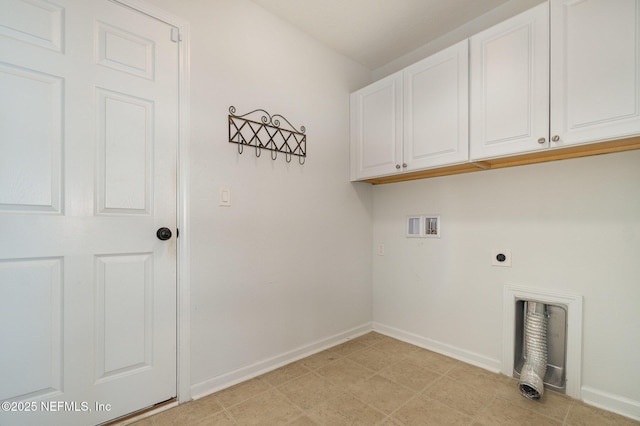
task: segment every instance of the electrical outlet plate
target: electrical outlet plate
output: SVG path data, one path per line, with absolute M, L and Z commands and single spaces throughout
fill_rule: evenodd
M 512 267 L 512 261 L 511 250 L 503 249 L 492 249 L 491 260 L 491 266 L 508 267 Z

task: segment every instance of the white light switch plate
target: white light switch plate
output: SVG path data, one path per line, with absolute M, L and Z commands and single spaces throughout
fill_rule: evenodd
M 219 191 L 219 206 L 231 206 L 231 198 L 230 189 L 228 188 L 220 188 Z

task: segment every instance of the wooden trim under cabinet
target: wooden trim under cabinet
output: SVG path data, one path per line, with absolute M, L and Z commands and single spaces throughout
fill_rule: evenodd
M 550 149 L 524 154 L 472 162 L 418 171 L 362 180 L 364 182 L 375 184 L 384 184 L 436 177 L 494 169 L 553 161 L 590 156 L 640 149 L 640 136 L 630 138 L 603 142 L 579 145 L 556 149 Z

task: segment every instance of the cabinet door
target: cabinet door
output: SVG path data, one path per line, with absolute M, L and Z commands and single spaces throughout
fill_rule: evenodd
M 470 100 L 471 106 L 470 129 L 470 155 L 472 159 L 496 157 L 548 148 L 549 118 L 549 32 L 548 3 L 544 3 L 470 38 Z
M 468 161 L 468 41 L 466 40 L 425 59 L 405 69 L 403 90 L 404 96 L 404 136 L 403 161 L 407 166 L 404 170 L 415 170 Z
M 402 73 L 398 72 L 351 94 L 351 180 L 356 180 L 396 173 L 401 166 L 402 157 Z
M 559 142 L 551 144 L 558 146 L 620 138 L 640 133 L 640 0 L 559 0 L 551 2 L 551 24 L 552 28 L 551 53 L 551 135 L 559 137 Z

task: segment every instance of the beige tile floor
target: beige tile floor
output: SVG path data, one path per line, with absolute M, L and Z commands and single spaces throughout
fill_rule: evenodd
M 516 380 L 481 369 L 412 345 L 373 332 L 365 335 L 219 392 L 136 422 L 135 426 L 188 425 L 376 425 L 390 426 L 411 425 L 540 425 L 640 425 L 640 423 L 612 413 L 597 409 L 557 393 L 546 391 L 540 401 L 528 400 L 519 394 Z

